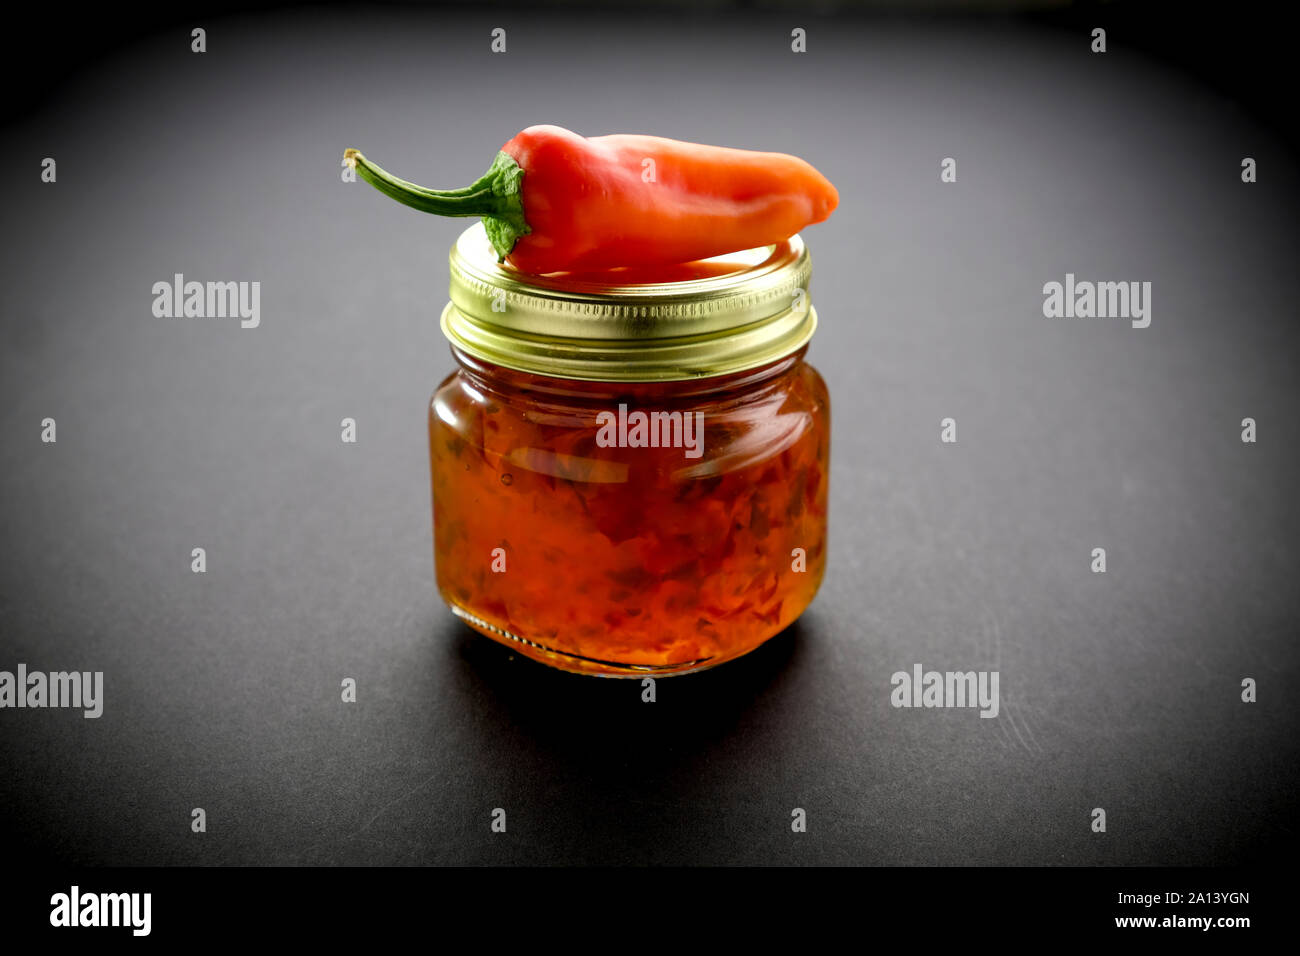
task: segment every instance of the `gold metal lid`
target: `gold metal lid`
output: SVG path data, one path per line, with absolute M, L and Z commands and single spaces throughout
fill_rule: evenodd
M 500 262 L 480 222 L 463 232 L 450 253 L 450 300 L 441 317 L 442 330 L 456 348 L 492 364 L 541 375 L 595 381 L 673 381 L 728 374 L 758 367 L 797 351 L 810 340 L 818 321 L 809 297 L 811 270 L 808 250 L 797 235 L 783 242 L 649 273 L 635 269 L 596 274 L 525 275 Z

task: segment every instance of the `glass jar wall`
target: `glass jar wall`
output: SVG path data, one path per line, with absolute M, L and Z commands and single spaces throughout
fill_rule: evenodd
M 800 353 L 757 370 L 689 383 L 609 384 L 538 378 L 459 355 L 462 366 L 437 389 L 429 412 L 437 584 L 443 599 L 472 626 L 554 666 L 603 674 L 689 671 L 738 657 L 788 626 L 809 605 L 822 579 L 826 556 L 829 407 L 825 384 Z M 615 440 L 620 423 L 637 441 L 638 411 L 646 416 L 646 440 L 669 436 L 656 447 L 602 445 L 601 428 Z M 661 435 L 647 434 L 657 420 Z

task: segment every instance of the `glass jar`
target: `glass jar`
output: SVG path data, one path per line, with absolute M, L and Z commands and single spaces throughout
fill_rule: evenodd
M 442 597 L 468 625 L 534 659 L 565 670 L 610 676 L 659 676 L 700 670 L 743 655 L 790 625 L 812 601 L 825 568 L 828 490 L 829 400 L 824 381 L 803 358 L 817 321 L 809 297 L 809 256 L 800 238 L 708 261 L 664 268 L 583 275 L 525 276 L 498 262 L 480 223 L 463 233 L 451 253 L 451 299 L 441 319 L 459 367 L 439 385 L 431 401 L 429 425 L 437 586 Z

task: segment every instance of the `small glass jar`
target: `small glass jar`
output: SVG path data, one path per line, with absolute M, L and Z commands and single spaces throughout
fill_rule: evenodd
M 480 224 L 464 232 L 451 252 L 451 297 L 441 321 L 459 366 L 434 392 L 429 419 L 436 576 L 440 595 L 468 625 L 528 656 L 564 670 L 609 676 L 659 676 L 700 670 L 743 655 L 787 627 L 813 601 L 826 561 L 830 400 L 824 382 L 803 357 L 817 321 L 809 297 L 810 260 L 801 239 L 683 266 L 586 275 L 526 276 L 499 262 Z

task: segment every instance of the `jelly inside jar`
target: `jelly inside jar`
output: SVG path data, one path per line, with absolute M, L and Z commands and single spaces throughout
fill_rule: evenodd
M 458 352 L 461 367 L 440 385 L 431 402 L 429 426 L 437 584 L 443 599 L 473 627 L 529 656 L 564 669 L 611 675 L 687 673 L 741 656 L 788 626 L 810 604 L 825 571 L 830 406 L 824 382 L 800 352 L 760 369 L 692 382 L 607 383 L 548 378 L 494 366 Z M 699 416 L 698 448 L 610 446 L 600 440 L 600 415 L 620 410 Z

